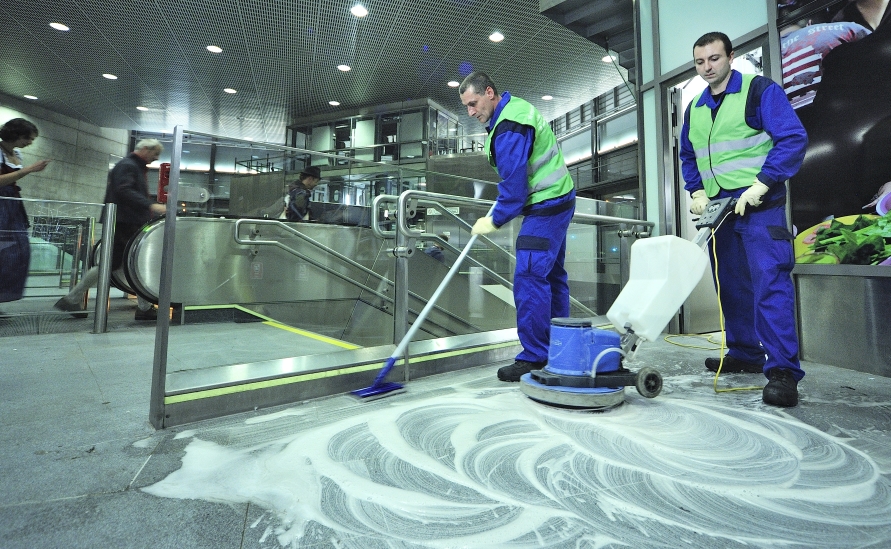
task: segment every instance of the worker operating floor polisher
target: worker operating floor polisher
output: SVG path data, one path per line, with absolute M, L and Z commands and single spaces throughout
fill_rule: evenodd
M 607 313 L 607 317 L 619 333 L 594 327 L 592 319 L 556 318 L 551 320 L 550 342 L 548 364 L 521 377 L 520 390 L 535 401 L 561 407 L 592 410 L 605 410 L 624 403 L 624 387 L 633 385 L 643 397 L 653 398 L 662 391 L 662 378 L 658 371 L 647 366 L 634 373 L 622 365 L 631 360 L 642 342 L 656 339 L 699 282 L 709 263 L 708 256 L 702 251 L 711 233 L 732 211 L 737 199 L 725 198 L 709 202 L 696 225 L 699 231 L 693 240 L 689 241 L 673 236 L 663 236 L 638 240 L 631 247 L 629 280 Z

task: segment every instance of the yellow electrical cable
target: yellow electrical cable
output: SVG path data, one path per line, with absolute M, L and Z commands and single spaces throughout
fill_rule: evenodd
M 697 345 L 683 344 L 672 340 L 675 338 L 679 338 L 683 337 L 704 339 L 708 342 L 718 346 L 719 344 L 710 340 L 711 336 L 706 336 L 699 334 L 668 334 L 663 339 L 670 344 L 686 348 L 702 349 L 707 350 L 717 350 L 721 347 L 708 347 Z
M 711 232 L 712 251 L 714 259 L 715 278 L 721 333 L 722 338 L 721 341 L 720 362 L 713 381 L 713 388 L 716 393 L 736 391 L 755 390 L 762 390 L 764 387 L 756 386 L 718 389 L 718 379 L 723 366 L 725 356 L 726 338 L 726 334 L 724 324 L 724 318 L 720 294 L 720 283 L 718 273 L 718 261 L 716 251 L 715 229 L 713 228 Z

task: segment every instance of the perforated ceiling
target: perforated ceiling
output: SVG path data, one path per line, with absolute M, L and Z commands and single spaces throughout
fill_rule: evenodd
M 0 5 L 3 23 L 0 92 L 17 97 L 33 94 L 42 107 L 103 127 L 169 132 L 178 123 L 190 130 L 283 143 L 286 126 L 296 119 L 427 97 L 458 114 L 471 131 L 476 121 L 466 116 L 455 89 L 445 85 L 450 79 L 459 81 L 473 68 L 487 71 L 499 87 L 532 102 L 551 120 L 623 82 L 614 65 L 602 61 L 604 49 L 539 13 L 539 0 L 363 0 L 369 14 L 361 19 L 350 14 L 353 0 L 211 0 L 21 0 Z M 48 26 L 52 22 L 64 23 L 71 29 L 63 33 Z M 506 37 L 498 44 L 487 37 L 496 29 Z M 221 46 L 223 53 L 209 53 L 207 45 Z M 353 67 L 348 73 L 337 70 L 340 63 Z M 103 72 L 117 75 L 116 81 L 103 78 Z M 340 107 L 331 107 L 329 100 L 340 101 Z M 542 95 L 553 95 L 553 101 L 541 100 Z

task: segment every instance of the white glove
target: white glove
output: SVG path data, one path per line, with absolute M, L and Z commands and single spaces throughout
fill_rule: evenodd
M 762 202 L 761 197 L 769 190 L 768 186 L 762 183 L 756 178 L 753 184 L 745 191 L 741 195 L 738 199 L 734 212 L 742 217 L 748 204 L 754 207 L 760 206 Z
M 491 216 L 484 216 L 486 217 L 479 218 L 474 225 L 471 232 L 472 235 L 483 235 L 491 233 L 497 230 L 497 228 L 494 224 Z
M 697 215 L 701 215 L 706 207 L 710 201 L 703 188 L 692 193 L 691 196 L 693 200 L 690 207 L 690 213 Z

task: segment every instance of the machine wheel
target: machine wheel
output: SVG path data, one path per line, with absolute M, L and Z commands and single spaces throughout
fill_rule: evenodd
M 643 396 L 647 398 L 653 398 L 660 394 L 662 387 L 662 378 L 660 373 L 654 369 L 647 367 L 640 369 L 637 375 L 636 384 L 637 391 Z

